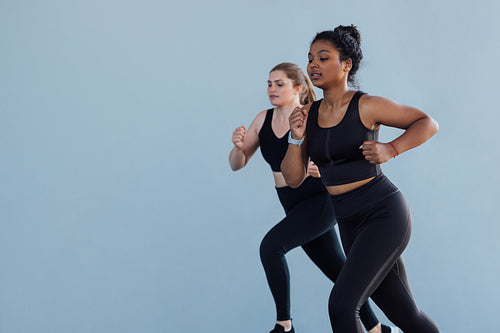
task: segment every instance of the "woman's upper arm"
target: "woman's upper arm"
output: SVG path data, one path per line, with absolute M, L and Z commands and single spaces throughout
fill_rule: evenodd
M 376 128 L 380 125 L 383 125 L 402 129 L 406 129 L 416 121 L 420 119 L 429 118 L 427 114 L 416 108 L 398 103 L 387 98 L 376 96 L 363 95 L 359 102 L 359 107 L 360 115 L 364 124 L 369 128 Z
M 256 116 L 250 125 L 246 133 L 244 140 L 243 147 L 243 151 L 245 155 L 247 160 L 255 153 L 259 146 L 259 139 L 258 134 L 263 124 L 266 115 L 266 111 L 262 111 Z

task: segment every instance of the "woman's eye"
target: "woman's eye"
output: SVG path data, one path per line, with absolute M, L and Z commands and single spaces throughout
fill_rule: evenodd
M 282 87 L 284 85 L 280 83 L 276 85 L 279 87 Z
M 308 63 L 312 63 L 312 59 L 308 59 L 307 63 L 308 61 Z
M 324 61 L 328 60 L 328 58 L 320 58 L 320 61 Z

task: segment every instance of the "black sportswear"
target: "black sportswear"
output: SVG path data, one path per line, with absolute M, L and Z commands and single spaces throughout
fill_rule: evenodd
M 316 101 L 312 104 L 310 108 L 306 126 L 308 146 L 308 151 L 312 161 L 318 166 L 324 185 L 339 185 L 358 181 L 377 176 L 381 173 L 381 169 L 379 165 L 372 164 L 366 160 L 360 147 L 364 141 L 378 141 L 378 130 L 371 130 L 366 128 L 360 119 L 358 106 L 359 98 L 365 93 L 358 91 L 352 97 L 345 114 L 340 123 L 332 127 L 324 128 L 319 126 L 318 121 L 318 111 L 322 100 Z
M 275 134 L 272 128 L 272 121 L 274 109 L 268 109 L 266 115 L 264 122 L 258 134 L 259 138 L 260 145 L 260 149 L 263 156 L 266 161 L 271 167 L 272 171 L 277 172 L 281 172 L 281 163 L 286 153 L 288 146 L 288 131 L 282 138 L 278 138 Z

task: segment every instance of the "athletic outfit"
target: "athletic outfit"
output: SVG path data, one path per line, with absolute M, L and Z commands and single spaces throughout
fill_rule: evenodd
M 285 257 L 285 253 L 300 245 L 311 259 L 331 281 L 335 281 L 344 263 L 345 259 L 337 236 L 334 229 L 335 218 L 331 203 L 329 194 L 319 178 L 315 178 L 310 176 L 297 188 L 284 187 L 276 188 L 279 199 L 286 213 L 286 217 L 271 229 L 263 239 L 260 248 L 260 256 L 272 294 L 276 303 L 277 320 L 284 321 L 291 319 L 290 314 L 290 294 L 289 273 Z M 287 138 L 288 133 L 282 138 L 277 138 L 272 128 L 273 108 L 267 111 L 265 120 L 259 132 L 259 139 L 260 149 L 264 158 L 275 172 L 281 172 L 281 163 L 286 153 L 288 147 Z M 378 322 L 368 303 L 361 307 L 360 314 L 364 324 L 368 330 L 374 327 Z
M 314 102 L 310 108 L 306 127 L 309 155 L 320 171 L 324 185 L 332 186 L 350 183 L 373 177 L 371 181 L 351 191 L 338 195 L 330 196 L 337 218 L 343 246 L 347 258 L 330 295 L 329 306 L 330 319 L 333 331 L 343 333 L 364 332 L 359 317 L 361 307 L 370 296 L 389 319 L 406 333 L 432 333 L 439 332 L 437 327 L 416 305 L 410 290 L 403 262 L 400 256 L 408 243 L 411 231 L 411 218 L 409 209 L 403 196 L 382 172 L 379 165 L 370 164 L 365 158 L 360 147 L 365 140 L 378 140 L 378 130 L 367 129 L 360 120 L 358 102 L 363 93 L 359 91 L 354 94 L 340 123 L 334 127 L 323 128 L 318 125 L 318 112 L 321 100 Z

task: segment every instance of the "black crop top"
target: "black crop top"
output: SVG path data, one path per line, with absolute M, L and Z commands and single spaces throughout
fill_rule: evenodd
M 311 105 L 308 116 L 306 129 L 307 133 L 308 151 L 312 161 L 318 166 L 323 183 L 328 186 L 345 184 L 369 178 L 381 174 L 381 170 L 380 165 L 375 165 L 367 161 L 359 148 L 364 141 L 378 140 L 378 130 L 373 130 L 367 129 L 361 121 L 359 114 L 358 103 L 360 98 L 364 93 L 358 90 L 353 96 L 349 104 L 343 119 L 335 126 L 327 128 L 323 128 L 318 125 L 318 110 L 322 100 L 316 101 Z
M 258 134 L 260 143 L 260 149 L 262 154 L 264 158 L 271 167 L 272 171 L 277 172 L 281 172 L 281 163 L 285 155 L 288 148 L 288 131 L 282 138 L 278 138 L 275 134 L 272 128 L 272 120 L 274 109 L 268 109 L 266 115 L 266 117 L 262 126 Z

